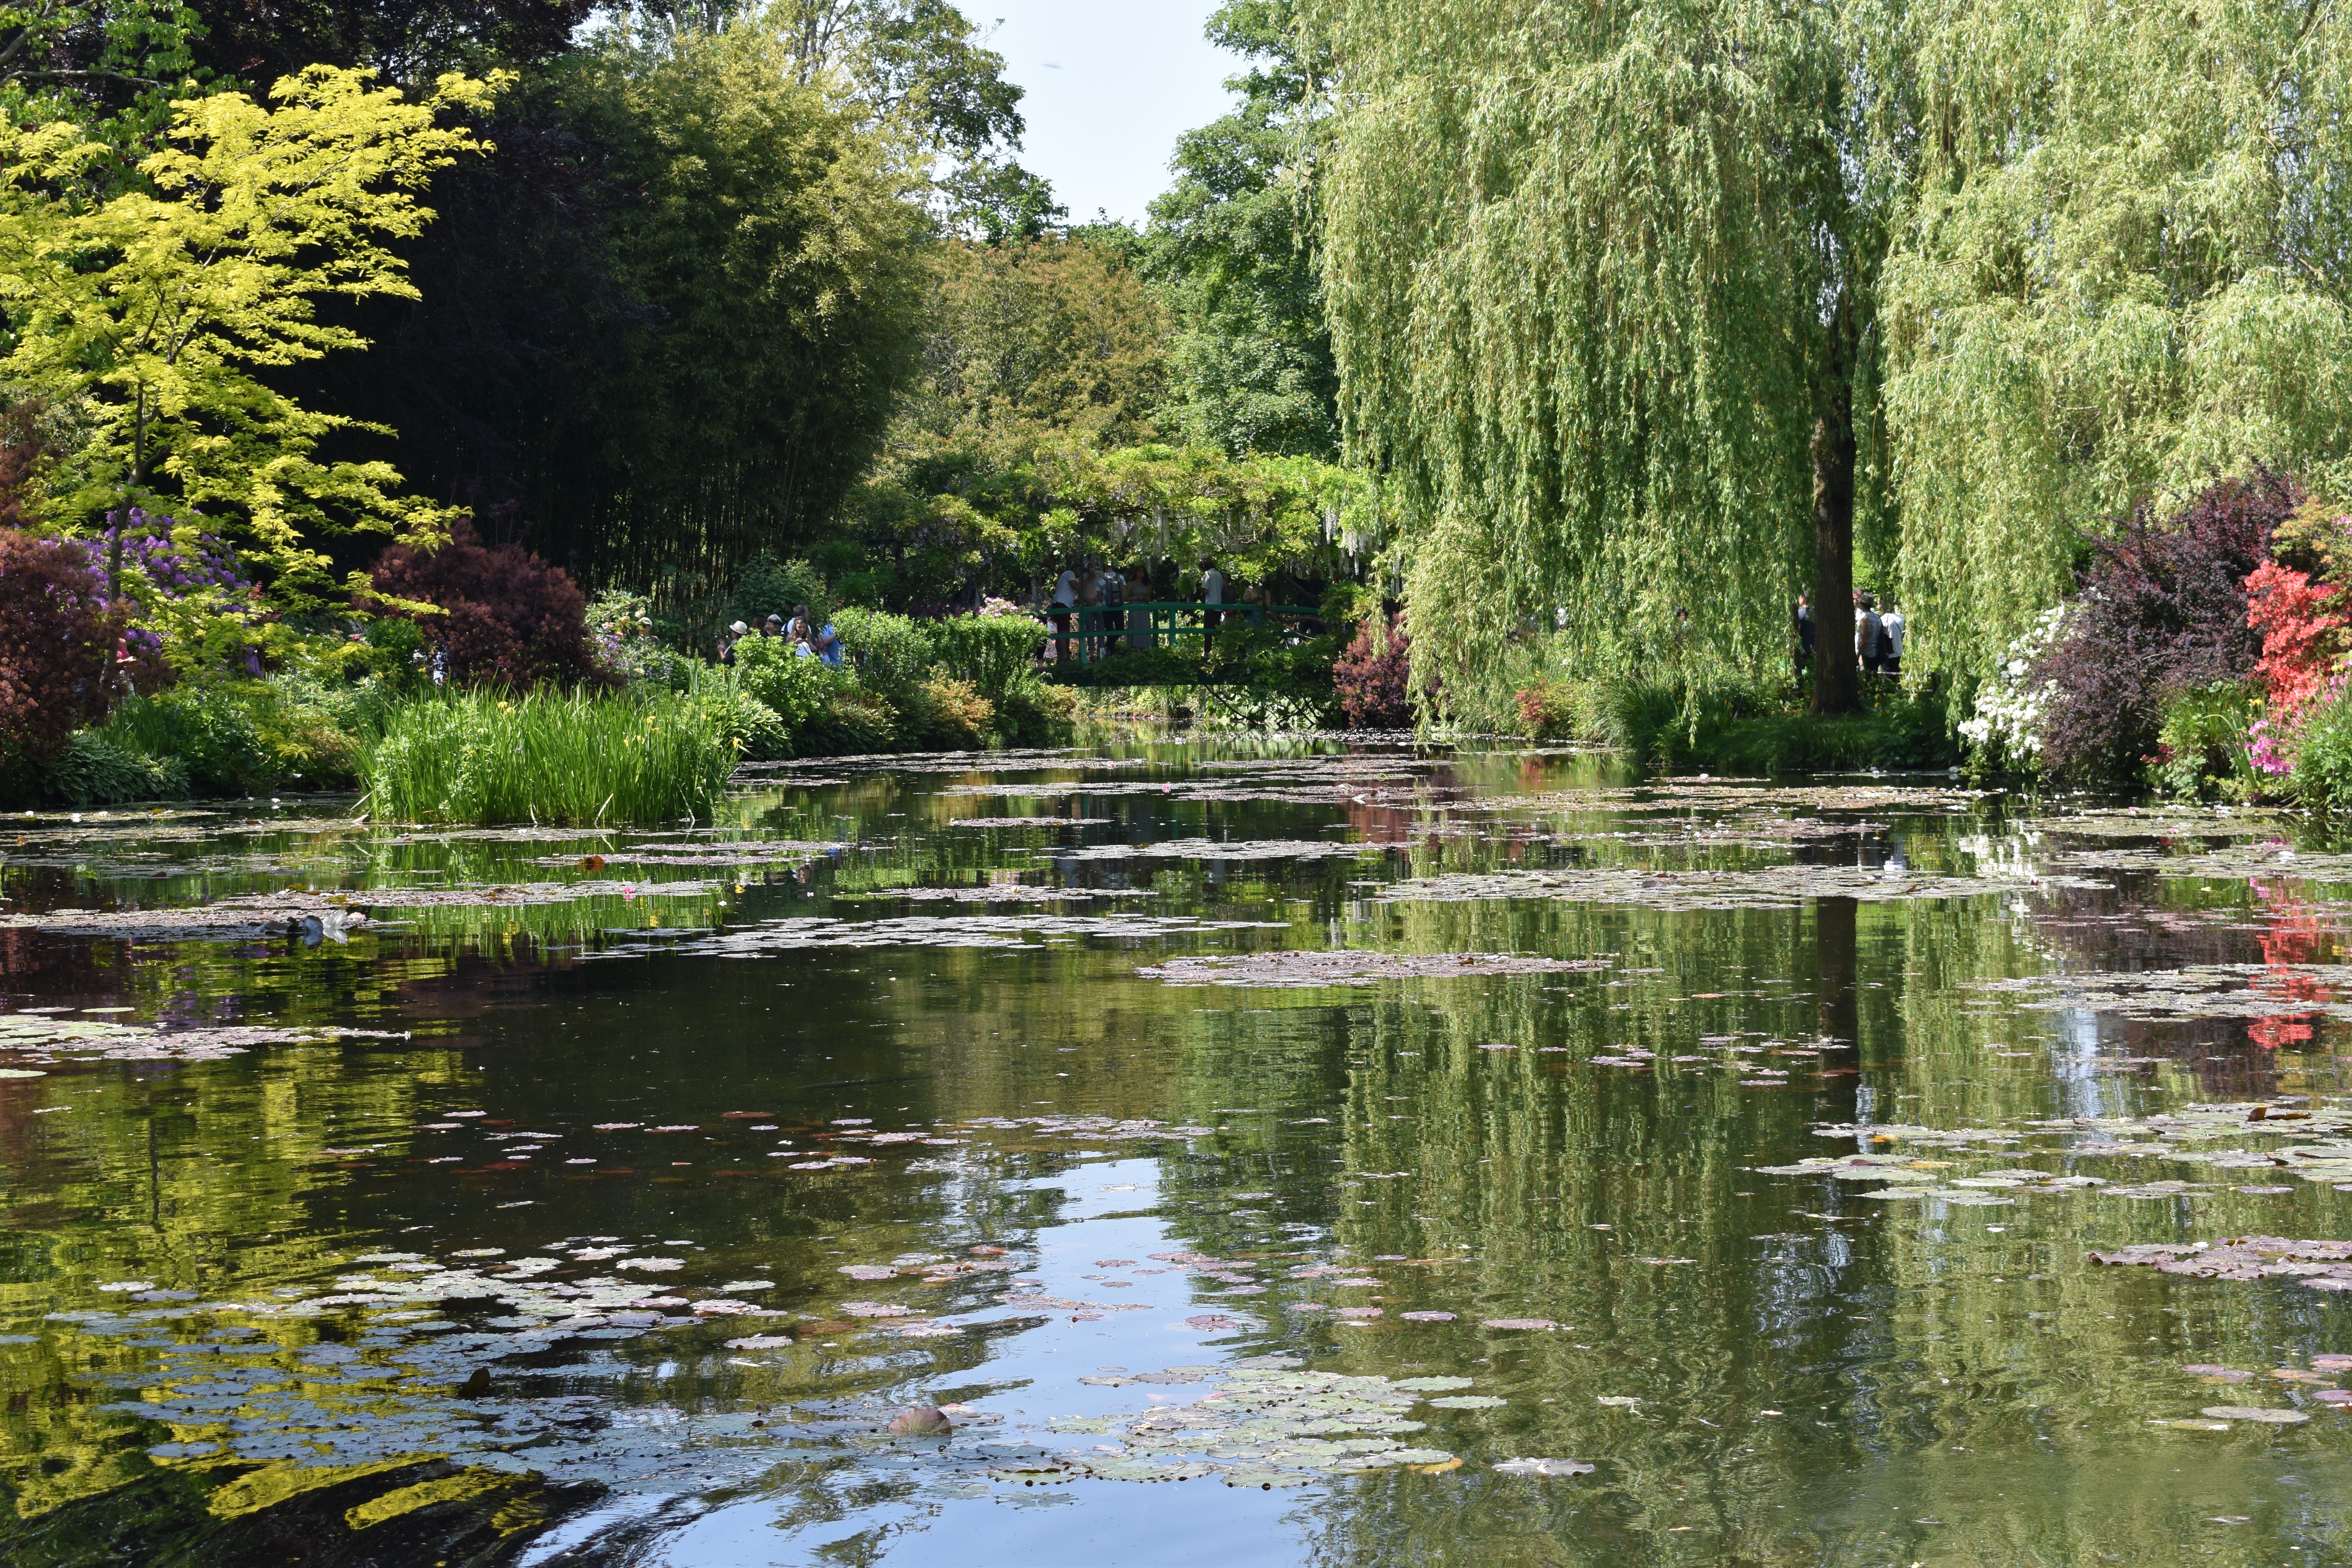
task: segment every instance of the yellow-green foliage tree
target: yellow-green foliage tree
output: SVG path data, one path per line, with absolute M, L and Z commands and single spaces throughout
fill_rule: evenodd
M 320 455 L 320 445 L 352 422 L 298 402 L 271 385 L 271 370 L 365 346 L 365 339 L 319 312 L 327 297 L 415 296 L 395 247 L 433 216 L 419 197 L 434 172 L 482 144 L 450 115 L 487 110 L 495 84 L 449 75 L 421 100 L 373 85 L 369 72 L 318 67 L 278 82 L 267 105 L 226 92 L 178 104 L 163 147 L 140 163 L 144 186 L 103 200 L 80 197 L 85 174 L 114 150 L 72 122 L 0 127 L 0 302 L 9 331 L 0 377 L 47 400 L 74 435 L 48 479 L 42 510 L 58 524 L 85 527 L 130 504 L 176 515 L 200 511 L 238 540 L 267 574 L 278 605 L 299 609 L 326 586 L 325 537 L 339 531 L 436 527 L 441 512 L 399 492 L 400 476 L 388 463 Z

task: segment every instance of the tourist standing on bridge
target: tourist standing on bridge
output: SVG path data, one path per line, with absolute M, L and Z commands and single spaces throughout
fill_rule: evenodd
M 1076 653 L 1069 637 L 1078 595 L 1076 573 L 1066 566 L 1057 579 L 1052 598 L 1050 621 L 1058 635 L 1055 646 L 1055 657 L 1057 660 L 1073 658 Z

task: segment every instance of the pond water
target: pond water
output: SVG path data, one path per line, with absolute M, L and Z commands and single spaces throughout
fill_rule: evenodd
M 2264 814 L 2109 808 L 1974 794 L 1944 776 L 1634 784 L 1588 756 L 1296 740 L 1253 744 L 1130 741 L 1073 752 L 830 761 L 748 775 L 719 826 L 655 832 L 400 830 L 318 799 L 0 822 L 0 1558 L 11 1563 L 993 1564 L 2282 1563 L 2344 1561 L 2351 1537 L 2352 1234 L 2352 1093 L 2331 1047 L 2352 1001 L 2339 957 L 2352 862 Z

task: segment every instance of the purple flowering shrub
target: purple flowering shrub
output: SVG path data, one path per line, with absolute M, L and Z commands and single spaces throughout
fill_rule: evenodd
M 145 689 L 170 679 L 166 671 L 223 670 L 259 676 L 274 617 L 262 603 L 259 589 L 227 542 L 192 523 L 133 508 L 110 515 L 108 530 L 89 543 L 92 563 L 102 572 L 120 538 L 121 593 L 137 604 L 137 623 L 125 633 L 122 652 L 141 668 L 132 672 L 134 682 Z

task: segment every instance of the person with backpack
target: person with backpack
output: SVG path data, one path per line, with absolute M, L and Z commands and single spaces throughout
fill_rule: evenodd
M 1855 624 L 1855 649 L 1858 665 L 1865 674 L 1880 673 L 1884 637 L 1883 623 L 1875 612 L 1874 595 L 1858 590 L 1854 595 Z

